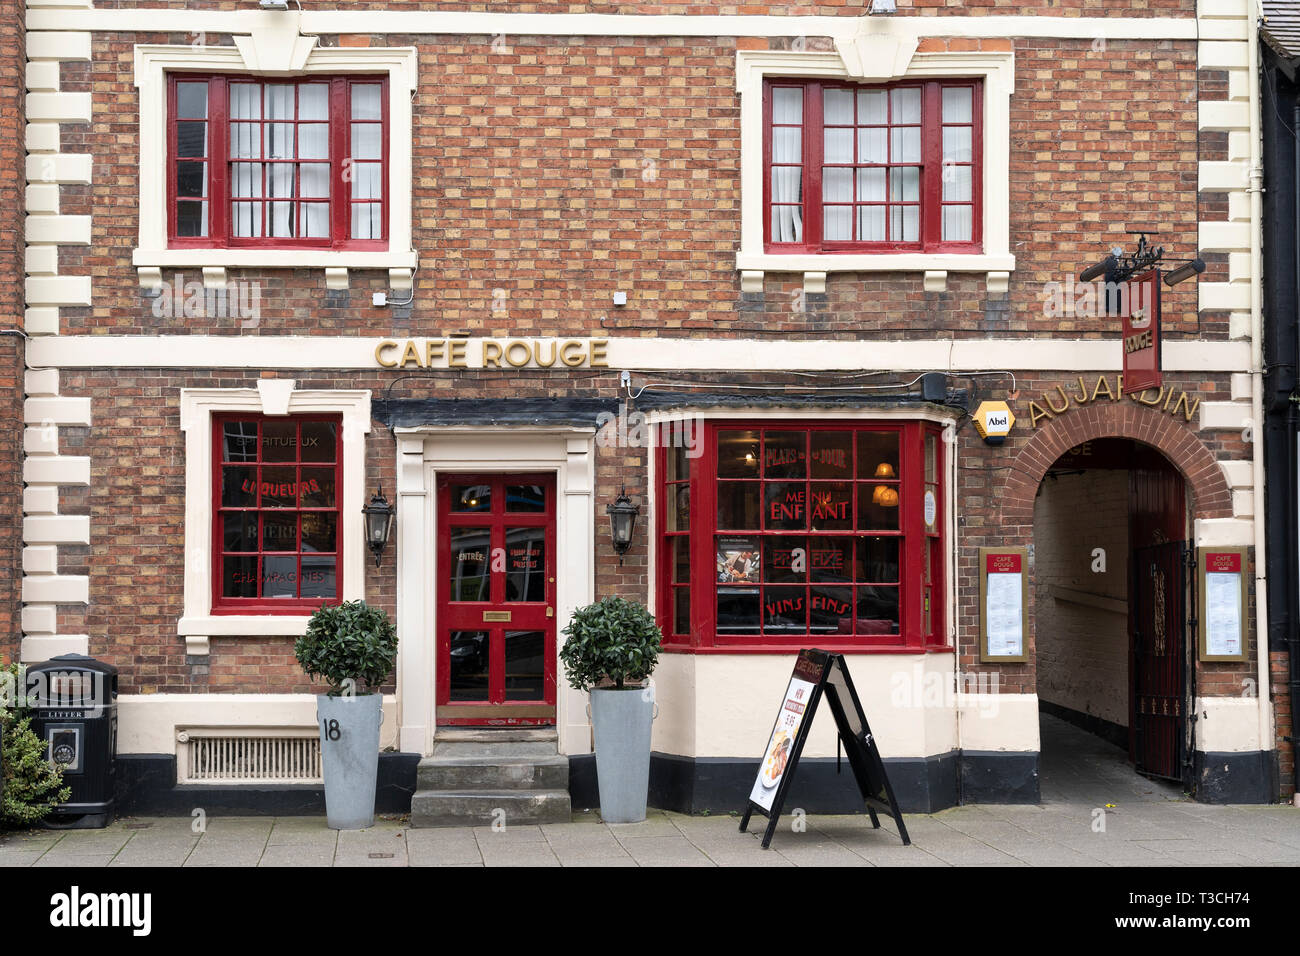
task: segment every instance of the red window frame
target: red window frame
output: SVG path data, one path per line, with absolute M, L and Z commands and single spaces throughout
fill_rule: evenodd
M 902 81 L 886 84 L 854 84 L 836 81 L 765 79 L 763 93 L 763 186 L 764 246 L 767 253 L 796 254 L 847 253 L 943 253 L 976 254 L 982 252 L 982 81 L 978 79 L 943 79 L 920 81 Z M 873 164 L 857 163 L 858 138 L 855 133 L 855 167 L 921 166 L 919 195 L 920 219 L 917 241 L 823 240 L 823 183 L 824 125 L 823 92 L 828 89 L 893 90 L 902 88 L 921 89 L 921 150 L 919 163 Z M 802 123 L 782 125 L 802 126 L 800 203 L 803 226 L 802 241 L 775 241 L 772 236 L 773 204 L 772 190 L 773 90 L 777 88 L 797 88 L 803 91 Z M 943 127 L 969 126 L 971 130 L 971 162 L 954 164 L 971 167 L 971 201 L 943 200 Z M 944 88 L 968 88 L 972 90 L 972 122 L 964 124 L 942 123 L 942 96 Z M 970 241 L 942 240 L 942 209 L 944 205 L 971 205 L 972 224 Z M 915 205 L 890 199 L 887 182 L 885 204 L 887 222 L 891 205 Z M 864 203 L 857 198 L 857 175 L 853 175 L 856 205 Z
M 697 433 L 702 437 L 701 452 L 693 458 L 673 450 L 673 425 L 662 426 L 656 449 L 656 614 L 666 649 L 696 653 L 765 652 L 814 645 L 825 649 L 855 653 L 950 650 L 946 621 L 946 463 L 941 424 L 931 422 L 840 421 L 821 423 L 793 420 L 726 420 L 706 423 Z M 759 598 L 759 626 L 749 634 L 718 634 L 717 619 L 719 583 L 715 572 L 718 537 L 773 539 L 782 536 L 835 538 L 854 542 L 849 548 L 855 562 L 859 561 L 857 539 L 864 537 L 892 538 L 898 541 L 898 632 L 893 634 L 864 633 L 842 634 L 809 631 L 784 634 L 763 633 L 763 598 Z M 852 432 L 856 463 L 859 433 L 890 433 L 898 435 L 898 470 L 894 480 L 860 473 L 865 467 L 855 463 L 851 478 L 815 478 L 808 469 L 806 478 L 742 480 L 806 482 L 811 496 L 818 481 L 847 481 L 853 483 L 851 527 L 840 530 L 766 530 L 733 531 L 718 527 L 718 483 L 735 479 L 718 477 L 718 435 L 719 431 L 808 432 L 808 449 L 816 432 Z M 893 487 L 899 494 L 897 529 L 856 530 L 862 485 Z M 855 573 L 844 583 L 826 581 L 828 588 L 861 588 L 865 579 Z M 774 586 L 805 590 L 810 597 L 815 585 L 810 577 L 806 585 L 774 581 Z M 926 523 L 926 491 L 934 495 L 933 523 Z M 766 591 L 765 554 L 759 563 L 759 587 Z M 689 622 L 684 631 L 677 622 Z
M 343 428 L 341 415 L 301 415 L 272 417 L 258 414 L 224 413 L 212 416 L 212 614 L 302 614 L 311 612 L 323 605 L 339 603 L 344 592 L 343 563 L 344 526 L 342 509 L 343 493 Z M 224 560 L 226 556 L 257 556 L 257 582 L 262 581 L 264 560 L 267 555 L 296 556 L 295 585 L 300 595 L 302 584 L 302 518 L 304 513 L 334 513 L 336 522 L 334 559 L 335 591 L 333 597 L 231 597 L 223 594 Z M 265 505 L 262 500 L 263 468 L 293 468 L 295 484 L 301 484 L 303 467 L 311 469 L 333 469 L 335 494 L 333 507 L 304 507 L 301 502 L 290 508 Z M 222 505 L 223 471 L 226 467 L 251 467 L 256 472 L 256 504 L 247 507 Z M 334 462 L 303 460 L 301 439 L 303 423 L 328 423 L 336 426 Z M 223 516 L 240 512 L 257 515 L 257 551 L 226 551 Z M 257 454 L 254 460 L 227 460 L 222 428 L 229 422 L 256 422 Z M 264 460 L 263 428 L 267 422 L 296 424 L 294 457 L 289 460 Z M 295 515 L 296 542 L 293 551 L 275 551 L 265 548 L 264 528 L 266 515 Z M 330 552 L 311 552 L 329 556 Z
M 370 75 L 297 77 L 288 79 L 230 75 L 177 74 L 168 74 L 167 159 L 167 217 L 168 243 L 170 248 L 285 248 L 290 249 L 387 250 L 389 241 L 389 94 L 387 76 Z M 329 164 L 329 236 L 320 237 L 244 237 L 234 236 L 230 166 L 238 160 L 230 155 L 230 131 L 229 88 L 232 83 L 291 85 L 328 84 L 328 160 L 303 160 L 296 156 L 290 160 L 238 159 L 244 163 L 307 162 Z M 178 156 L 178 125 L 192 121 L 178 119 L 178 83 L 207 82 L 207 129 L 204 192 L 208 205 L 208 236 L 178 236 L 178 202 L 193 197 L 178 197 L 178 164 L 199 160 Z M 351 138 L 353 123 L 381 126 L 380 199 L 353 199 Z M 376 204 L 380 205 L 380 238 L 351 239 L 351 217 L 354 204 Z M 352 120 L 351 88 L 366 84 L 380 87 L 380 120 Z M 264 127 L 269 122 L 297 124 L 298 97 L 295 93 L 295 120 L 253 120 Z M 272 197 L 248 197 L 268 206 Z M 300 203 L 298 198 L 284 198 L 284 202 Z

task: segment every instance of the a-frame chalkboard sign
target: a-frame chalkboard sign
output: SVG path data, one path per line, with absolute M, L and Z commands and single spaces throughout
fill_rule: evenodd
M 903 845 L 910 845 L 910 840 L 876 745 L 852 682 L 844 656 L 815 649 L 802 649 L 797 657 L 792 676 L 739 827 L 744 833 L 755 810 L 767 816 L 768 824 L 761 844 L 764 849 L 769 847 L 818 704 L 824 694 L 835 718 L 838 734 L 874 828 L 880 828 L 878 813 L 883 813 L 895 820 Z

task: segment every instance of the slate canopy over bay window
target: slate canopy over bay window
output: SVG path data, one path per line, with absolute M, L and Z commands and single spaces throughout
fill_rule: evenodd
M 740 650 L 811 645 L 849 650 L 942 648 L 946 646 L 943 446 L 941 425 L 927 421 L 815 423 L 711 422 L 704 426 L 703 454 L 694 457 L 666 439 L 657 450 L 658 617 L 667 646 L 685 650 Z

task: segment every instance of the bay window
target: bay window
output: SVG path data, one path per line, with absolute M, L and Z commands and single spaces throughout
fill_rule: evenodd
M 667 645 L 688 648 L 748 648 L 801 646 L 864 648 L 919 648 L 945 645 L 944 582 L 943 464 L 940 425 L 927 422 L 764 423 L 708 423 L 701 456 L 693 457 L 666 438 L 657 451 L 658 617 Z

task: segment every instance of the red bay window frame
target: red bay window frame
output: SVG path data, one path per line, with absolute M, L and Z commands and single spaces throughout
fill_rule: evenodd
M 382 251 L 388 249 L 390 208 L 390 120 L 388 76 L 373 74 L 302 76 L 287 78 L 220 74 L 168 73 L 166 171 L 168 248 L 266 248 Z M 266 237 L 234 237 L 231 232 L 233 198 L 229 186 L 230 146 L 229 84 L 233 82 L 292 84 L 325 83 L 329 85 L 327 117 L 329 128 L 330 236 L 309 238 Z M 206 82 L 208 86 L 208 173 L 209 235 L 204 237 L 177 236 L 177 84 L 183 82 Z M 351 239 L 352 179 L 344 176 L 345 162 L 349 158 L 352 122 L 350 90 L 353 84 L 374 84 L 380 86 L 381 166 L 381 239 Z M 254 197 L 269 205 L 270 196 Z M 264 156 L 248 162 L 265 162 Z M 295 155 L 295 163 L 305 162 Z
M 864 84 L 838 81 L 772 77 L 763 82 L 763 218 L 764 252 L 779 254 L 841 254 L 864 253 L 978 254 L 982 252 L 982 173 L 983 167 L 982 80 L 962 78 L 897 81 L 885 84 Z M 887 241 L 875 242 L 823 240 L 822 168 L 824 151 L 824 116 L 822 91 L 828 88 L 890 90 L 905 87 L 919 88 L 922 92 L 921 137 L 920 229 L 918 242 Z M 774 242 L 772 238 L 772 91 L 776 87 L 803 88 L 802 176 L 803 242 Z M 942 89 L 963 87 L 972 89 L 972 148 L 971 177 L 972 237 L 970 241 L 942 241 Z M 887 173 L 885 209 L 887 219 L 890 205 Z
M 263 414 L 225 412 L 211 416 L 212 487 L 211 492 L 211 614 L 216 615 L 307 615 L 323 605 L 340 604 L 344 591 L 343 441 L 344 433 L 341 414 L 312 414 L 271 417 Z M 252 510 L 258 515 L 258 569 L 266 552 L 262 533 L 262 515 L 269 511 L 287 511 L 291 509 L 265 509 L 261 506 L 260 469 L 267 464 L 273 467 L 293 466 L 301 479 L 301 467 L 333 468 L 335 475 L 335 508 L 306 509 L 318 511 L 334 511 L 337 515 L 335 549 L 335 595 L 331 598 L 241 598 L 224 596 L 222 592 L 223 558 L 225 553 L 221 498 L 222 488 L 222 469 L 225 462 L 222 426 L 229 421 L 255 421 L 258 425 L 258 457 L 254 462 L 229 464 L 252 464 L 258 475 L 258 506 Z M 300 445 L 293 462 L 262 462 L 262 425 L 267 421 L 293 421 L 298 424 L 297 434 L 301 436 L 301 423 L 324 422 L 336 425 L 335 458 L 333 464 L 302 461 Z M 296 515 L 298 572 L 301 580 L 302 536 L 301 515 L 303 508 L 292 509 Z
M 662 631 L 665 651 L 689 653 L 773 653 L 814 645 L 829 651 L 855 654 L 951 651 L 946 631 L 946 499 L 948 487 L 941 424 L 929 421 L 845 420 L 822 422 L 774 419 L 708 421 L 703 428 L 702 454 L 690 459 L 690 635 L 674 633 L 673 567 L 666 529 L 668 508 L 667 447 L 661 440 L 655 450 L 656 619 Z M 832 641 L 809 634 L 776 640 L 761 634 L 738 640 L 719 640 L 716 631 L 715 537 L 720 533 L 717 527 L 717 432 L 738 429 L 768 431 L 851 431 L 856 436 L 859 432 L 888 431 L 899 435 L 899 530 L 895 536 L 899 543 L 899 633 L 888 642 L 868 641 L 864 634 Z M 936 435 L 936 520 L 933 534 L 926 531 L 924 515 L 925 468 L 924 443 L 927 434 Z M 935 539 L 941 560 L 933 565 L 931 593 L 934 634 L 927 636 L 924 624 L 924 556 Z M 856 509 L 858 484 L 870 481 L 855 473 L 853 497 Z M 854 538 L 873 533 L 854 530 L 853 534 L 830 535 Z M 762 536 L 768 532 L 735 531 Z

